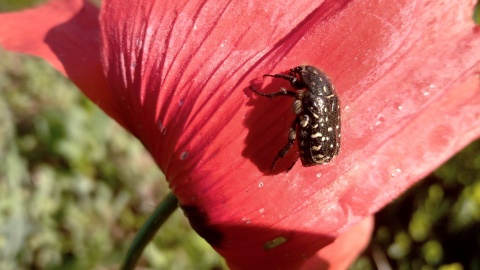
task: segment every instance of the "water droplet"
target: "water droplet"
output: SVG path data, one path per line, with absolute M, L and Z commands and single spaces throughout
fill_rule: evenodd
M 182 105 L 183 107 L 184 101 L 184 100 L 180 100 L 179 103 L 180 108 Z
M 401 174 L 402 172 L 403 171 L 399 168 L 397 168 L 391 173 L 391 177 L 395 177 Z
M 438 87 L 434 84 L 429 84 L 427 88 L 423 88 L 422 90 L 422 94 L 425 96 L 430 96 L 432 91 L 433 90 L 437 88 Z
M 258 187 L 260 188 L 264 186 L 264 183 L 263 182 L 259 182 Z
M 245 220 L 247 221 L 244 223 L 249 224 L 251 223 L 251 220 Z
M 400 111 L 404 108 L 402 107 L 404 106 L 400 105 L 396 107 L 398 108 L 397 109 Z
M 183 151 L 180 157 L 181 160 L 185 160 L 186 159 L 188 155 L 188 151 L 184 151 L 184 153 Z
M 264 208 L 262 208 L 258 211 L 261 213 L 265 212 L 264 211 Z
M 316 177 L 319 178 L 322 176 L 322 172 L 321 174 L 320 172 L 316 174 Z
M 381 114 L 379 115 L 378 115 L 376 119 L 375 126 L 378 126 L 382 124 L 385 120 L 385 119 Z

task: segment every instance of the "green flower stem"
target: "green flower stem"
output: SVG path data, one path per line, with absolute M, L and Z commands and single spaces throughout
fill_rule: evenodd
M 178 200 L 171 191 L 156 208 L 156 209 L 149 218 L 139 231 L 130 247 L 125 259 L 121 268 L 123 270 L 133 270 L 143 251 L 146 246 L 151 240 L 159 229 L 168 218 L 178 207 Z

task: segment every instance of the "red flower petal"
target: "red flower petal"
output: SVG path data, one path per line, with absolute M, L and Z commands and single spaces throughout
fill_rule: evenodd
M 43 58 L 62 73 L 67 76 L 93 101 L 107 113 L 125 127 L 124 119 L 118 117 L 116 101 L 108 89 L 108 83 L 105 78 L 100 55 L 101 47 L 100 38 L 99 11 L 97 7 L 85 0 L 54 0 L 45 5 L 35 8 L 13 13 L 5 13 L 0 15 L 0 43 L 5 49 L 35 55 Z
M 190 1 L 167 3 L 160 1 L 105 1 L 101 18 L 104 72 L 109 85 L 98 94 L 102 104 L 109 104 L 110 112 L 143 141 L 165 173 L 193 227 L 225 257 L 232 268 L 289 268 L 297 267 L 351 226 L 377 210 L 480 134 L 479 36 L 471 18 L 474 1 L 458 3 L 447 1 L 341 1 L 317 1 L 269 3 L 194 2 Z M 298 162 L 288 174 L 282 171 L 296 155 L 293 149 L 278 166 L 279 171 L 269 172 L 269 165 L 285 141 L 292 118 L 289 98 L 268 99 L 254 96 L 248 88 L 252 82 L 264 92 L 272 92 L 285 83 L 276 80 L 260 86 L 262 74 L 283 72 L 300 64 L 316 65 L 327 72 L 338 90 L 342 106 L 342 148 L 339 156 L 327 165 L 304 168 Z M 71 62 L 62 62 L 66 71 Z
M 335 241 L 318 252 L 306 261 L 302 266 L 301 270 L 316 269 L 347 269 L 355 260 L 363 250 L 369 243 L 372 230 L 373 232 L 374 222 L 374 218 L 372 216 L 366 218 L 362 221 L 354 225 L 345 232 L 335 239 Z

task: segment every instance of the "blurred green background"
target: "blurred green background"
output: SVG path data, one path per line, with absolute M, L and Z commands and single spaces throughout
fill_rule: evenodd
M 135 233 L 168 190 L 165 179 L 141 144 L 109 118 L 79 92 L 74 85 L 43 61 L 32 57 L 0 50 L 0 151 L 0 269 L 117 269 Z M 377 214 L 376 227 L 370 246 L 351 268 L 358 269 L 480 269 L 480 142 L 476 141 L 423 181 L 412 188 L 403 196 Z M 224 262 L 209 245 L 192 230 L 179 209 L 167 222 L 155 239 L 145 250 L 140 269 L 220 269 L 225 267 Z M 37 4 L 44 1 L 2 0 L 0 4 L 0 11 L 14 10 L 27 5 Z
M 137 230 L 168 191 L 166 180 L 142 145 L 82 95 L 74 85 L 43 61 L 32 57 L 6 52 L 0 49 L 0 145 L 0 269 L 117 269 Z M 208 269 L 221 265 L 221 259 L 206 242 L 193 231 L 181 211 L 176 211 L 163 228 L 156 241 L 146 248 L 143 265 L 148 265 L 156 269 Z

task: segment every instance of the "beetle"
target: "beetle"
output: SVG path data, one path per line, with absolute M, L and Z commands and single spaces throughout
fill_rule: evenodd
M 279 158 L 283 158 L 291 148 L 297 139 L 302 165 L 306 167 L 328 163 L 334 157 L 338 155 L 340 148 L 341 127 L 340 114 L 340 107 L 339 100 L 334 87 L 327 75 L 316 67 L 307 65 L 302 65 L 291 69 L 289 75 L 281 74 L 265 74 L 264 77 L 272 77 L 287 80 L 296 91 L 290 91 L 282 87 L 279 92 L 269 93 L 263 93 L 258 91 L 252 86 L 249 87 L 256 94 L 270 98 L 285 96 L 293 97 L 294 101 L 292 105 L 292 109 L 296 116 L 290 128 L 287 144 L 282 148 L 272 162 L 271 169 L 273 171 L 275 164 Z M 287 170 L 291 169 L 298 159 L 298 156 L 295 161 Z

